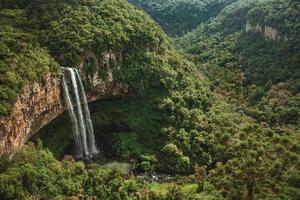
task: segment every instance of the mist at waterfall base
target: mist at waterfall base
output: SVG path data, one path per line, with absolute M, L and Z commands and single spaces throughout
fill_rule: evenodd
M 88 160 L 98 156 L 99 152 L 95 139 L 92 122 L 88 106 L 87 100 L 82 81 L 79 74 L 77 69 L 73 68 L 69 68 L 63 67 L 62 70 L 62 86 L 65 100 L 73 127 L 73 132 L 75 144 L 75 157 L 79 159 L 84 159 Z

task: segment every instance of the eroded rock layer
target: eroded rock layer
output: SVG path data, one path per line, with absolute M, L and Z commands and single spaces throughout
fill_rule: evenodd
M 7 116 L 0 118 L 0 154 L 3 155 L 10 156 L 24 145 L 29 138 L 51 121 L 63 113 L 66 109 L 61 88 L 60 79 L 57 77 L 48 76 L 43 82 L 37 83 L 31 83 L 25 86 L 22 94 L 18 96 L 12 112 Z M 98 81 L 88 94 L 88 102 L 116 98 L 120 98 L 128 93 L 128 88 L 123 85 L 118 85 L 111 81 Z

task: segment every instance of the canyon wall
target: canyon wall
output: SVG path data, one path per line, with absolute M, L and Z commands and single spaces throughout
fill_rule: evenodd
M 31 83 L 25 86 L 21 95 L 18 95 L 12 111 L 9 116 L 4 117 L 0 118 L 0 154 L 5 155 L 11 155 L 15 151 L 21 148 L 26 141 L 36 132 L 45 125 L 59 115 L 64 111 L 63 99 L 61 98 L 61 94 L 60 83 L 59 79 L 54 77 L 48 76 L 43 82 L 39 83 Z
M 264 36 L 265 39 L 274 40 L 288 40 L 288 36 L 284 34 L 282 34 L 275 28 L 267 25 L 253 24 L 248 20 L 247 19 L 246 28 L 246 32 L 251 32 L 258 33 Z
M 66 106 L 63 97 L 60 79 L 61 78 L 49 75 L 42 82 L 30 83 L 23 88 L 23 92 L 16 99 L 12 112 L 8 116 L 0 117 L 0 155 L 11 156 L 25 144 L 29 138 L 51 121 L 60 115 L 66 110 Z M 91 90 L 86 94 L 89 102 L 109 99 L 120 98 L 128 94 L 129 92 L 128 87 L 123 84 L 116 84 L 112 76 L 112 74 L 104 80 L 100 79 L 96 72 L 92 84 Z M 79 67 L 79 69 L 84 67 L 83 62 Z M 113 55 L 108 55 L 107 53 L 106 57 L 109 56 L 113 59 Z M 82 70 L 80 75 L 84 76 Z

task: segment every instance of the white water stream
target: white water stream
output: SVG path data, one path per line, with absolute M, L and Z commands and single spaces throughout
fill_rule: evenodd
M 76 156 L 79 158 L 89 159 L 98 154 L 99 152 L 97 148 L 91 119 L 89 110 L 86 96 L 82 82 L 79 74 L 77 70 L 73 68 L 65 68 L 66 67 L 62 68 L 62 72 L 63 70 L 62 77 L 62 84 L 64 92 L 65 99 L 72 122 L 76 148 Z M 70 87 L 68 84 L 67 80 L 69 80 Z

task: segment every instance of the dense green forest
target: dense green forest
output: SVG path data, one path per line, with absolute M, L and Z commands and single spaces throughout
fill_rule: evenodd
M 65 154 L 73 143 L 71 123 L 65 115 L 41 131 L 34 144 L 29 143 L 11 159 L 0 157 L 0 198 L 5 199 L 93 199 L 163 199 L 167 200 L 194 199 L 239 199 L 243 200 L 266 199 L 300 199 L 300 139 L 299 134 L 300 110 L 300 3 L 295 0 L 202 0 L 167 0 L 129 0 L 133 5 L 124 0 L 66 0 L 54 1 L 38 0 L 32 1 L 0 0 L 0 117 L 10 114 L 15 98 L 30 81 L 42 81 L 47 75 L 58 76 L 60 66 L 77 67 L 83 62 L 83 72 L 84 84 L 87 91 L 91 89 L 91 76 L 96 73 L 105 78 L 111 70 L 118 83 L 128 84 L 135 95 L 112 101 L 100 101 L 90 105 L 95 132 L 104 157 L 125 162 L 136 161 L 133 173 L 125 175 L 121 167 L 108 167 L 97 162 L 83 162 Z M 121 56 L 113 61 L 109 69 L 95 61 L 86 59 L 86 53 L 91 51 L 98 55 L 107 51 L 120 52 Z M 167 174 L 172 178 L 156 182 L 149 175 L 154 173 Z M 272 39 L 265 33 L 266 27 L 272 27 Z M 172 40 L 162 30 L 171 36 L 183 36 Z M 260 28 L 246 29 L 249 25 Z
M 178 46 L 182 47 L 187 54 L 189 54 L 203 72 L 207 74 L 213 82 L 214 88 L 217 92 L 229 100 L 239 104 L 246 113 L 260 122 L 266 122 L 269 124 L 280 124 L 282 123 L 295 124 L 299 123 L 299 85 L 300 78 L 299 69 L 299 55 L 300 49 L 298 36 L 300 32 L 299 21 L 299 13 L 297 9 L 300 5 L 297 1 L 273 1 L 271 0 L 262 2 L 258 1 L 241 1 L 233 4 L 225 8 L 218 17 L 198 27 L 196 30 L 177 40 Z M 245 30 L 246 21 L 256 25 L 275 27 L 279 35 L 285 35 L 286 38 L 270 39 L 264 38 L 263 33 L 247 32 Z M 238 19 L 234 16 L 241 16 Z
M 131 3 L 143 9 L 157 21 L 161 26 L 165 32 L 171 36 L 181 36 L 197 27 L 201 23 L 207 21 L 209 18 L 214 17 L 226 6 L 237 0 L 234 0 L 178 0 L 127 0 Z

